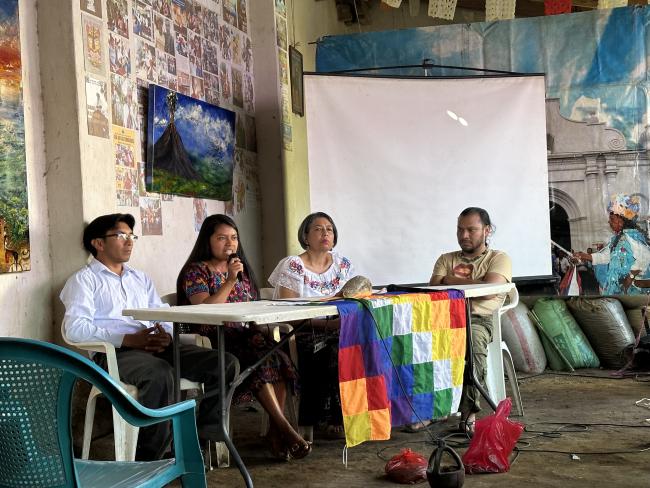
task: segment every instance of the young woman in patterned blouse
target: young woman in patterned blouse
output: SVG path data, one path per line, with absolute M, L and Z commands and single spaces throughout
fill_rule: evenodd
M 194 247 L 180 273 L 177 282 L 178 305 L 208 303 L 209 304 L 258 300 L 259 294 L 252 271 L 246 259 L 235 222 L 227 215 L 215 214 L 206 218 L 202 225 Z M 296 383 L 296 373 L 288 357 L 279 350 L 248 377 L 241 387 L 251 392 L 269 414 L 270 424 L 268 439 L 272 453 L 282 459 L 301 459 L 310 453 L 312 447 L 294 429 L 284 415 L 287 383 Z M 242 370 L 256 363 L 273 345 L 261 332 L 244 327 L 242 323 L 229 323 L 225 329 L 225 350 L 239 358 Z M 194 331 L 206 335 L 216 342 L 216 331 L 214 326 L 196 326 Z

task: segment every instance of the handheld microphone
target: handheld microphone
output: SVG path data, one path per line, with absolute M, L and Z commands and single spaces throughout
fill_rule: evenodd
M 227 262 L 230 263 L 231 260 L 238 257 L 237 253 L 234 253 L 234 252 L 230 254 L 229 253 Z M 237 280 L 241 282 L 243 281 L 243 275 L 241 271 L 237 273 Z

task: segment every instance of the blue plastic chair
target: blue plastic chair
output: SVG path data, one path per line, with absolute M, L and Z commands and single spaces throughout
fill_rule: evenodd
M 179 477 L 184 487 L 206 487 L 203 459 L 201 455 L 197 433 L 193 400 L 158 409 L 145 408 L 134 400 L 105 372 L 95 364 L 78 354 L 56 345 L 35 340 L 0 337 L 0 487 L 97 487 L 106 488 L 161 487 Z M 85 380 L 99 388 L 125 419 L 131 424 L 142 427 L 169 420 L 173 423 L 175 459 L 145 462 L 90 461 L 74 459 L 71 426 L 71 410 L 73 387 L 78 378 Z

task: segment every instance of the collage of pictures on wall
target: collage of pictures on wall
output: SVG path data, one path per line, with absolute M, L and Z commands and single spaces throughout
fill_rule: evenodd
M 259 199 L 257 176 L 252 43 L 249 33 L 247 0 L 79 0 L 84 54 L 88 135 L 111 140 L 115 166 L 116 198 L 118 206 L 139 208 L 143 235 L 163 235 L 163 201 L 174 201 L 174 195 L 193 197 L 195 227 L 199 226 L 207 212 L 206 198 L 224 201 L 224 209 L 232 215 L 245 211 L 247 201 L 256 204 Z M 234 112 L 233 137 L 228 173 L 220 183 L 226 189 L 219 192 L 198 191 L 176 188 L 163 194 L 166 187 L 157 187 L 156 193 L 145 179 L 148 137 L 149 92 L 156 87 L 176 94 L 176 99 L 192 100 Z M 215 174 L 205 169 L 206 161 L 215 163 L 216 156 L 210 160 L 203 147 L 200 162 L 193 159 L 195 152 L 187 140 L 189 165 L 200 165 L 200 175 Z M 181 103 L 176 111 L 176 127 L 201 123 L 190 110 L 181 110 L 185 105 Z M 206 181 L 202 186 L 208 187 L 214 181 Z
M 280 88 L 280 96 L 282 127 L 283 149 L 286 151 L 293 151 L 293 146 L 292 127 L 291 123 L 292 103 L 290 81 L 290 74 L 289 51 L 290 47 L 294 50 L 289 44 L 286 0 L 275 0 L 275 15 L 276 41 L 278 53 Z

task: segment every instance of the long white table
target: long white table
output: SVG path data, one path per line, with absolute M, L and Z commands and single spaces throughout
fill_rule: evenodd
M 219 383 L 220 408 L 222 423 L 219 427 L 224 440 L 248 487 L 254 486 L 252 480 L 228 433 L 228 429 L 225 423 L 227 409 L 224 399 L 228 396 L 224 375 L 224 358 L 225 354 L 223 328 L 218 326 L 228 322 L 238 322 L 264 324 L 311 319 L 318 317 L 339 315 L 337 307 L 326 302 L 320 305 L 304 304 L 304 301 L 271 301 L 191 305 L 149 309 L 126 309 L 122 311 L 123 315 L 132 317 L 137 320 L 174 322 L 174 363 L 176 378 L 176 385 L 180 384 L 179 373 L 178 328 L 177 323 L 204 324 L 217 326 L 218 351 L 220 376 Z M 453 289 L 463 291 L 466 299 L 509 293 L 515 285 L 511 283 L 498 284 L 443 286 L 427 286 L 405 287 L 414 292 L 421 291 L 443 291 Z M 468 345 L 471 349 L 470 307 L 467 299 Z M 490 404 L 494 409 L 494 404 L 477 382 L 475 382 Z M 470 353 L 468 363 L 470 372 L 473 371 Z M 241 381 L 241 379 L 229 387 L 234 389 Z
M 509 293 L 516 285 L 512 283 L 506 283 L 502 284 L 487 284 L 465 285 L 447 286 L 449 285 L 427 286 L 420 286 L 412 287 L 420 290 L 443 291 L 452 289 L 456 290 L 460 290 L 464 292 L 466 298 L 478 298 L 493 295 Z

